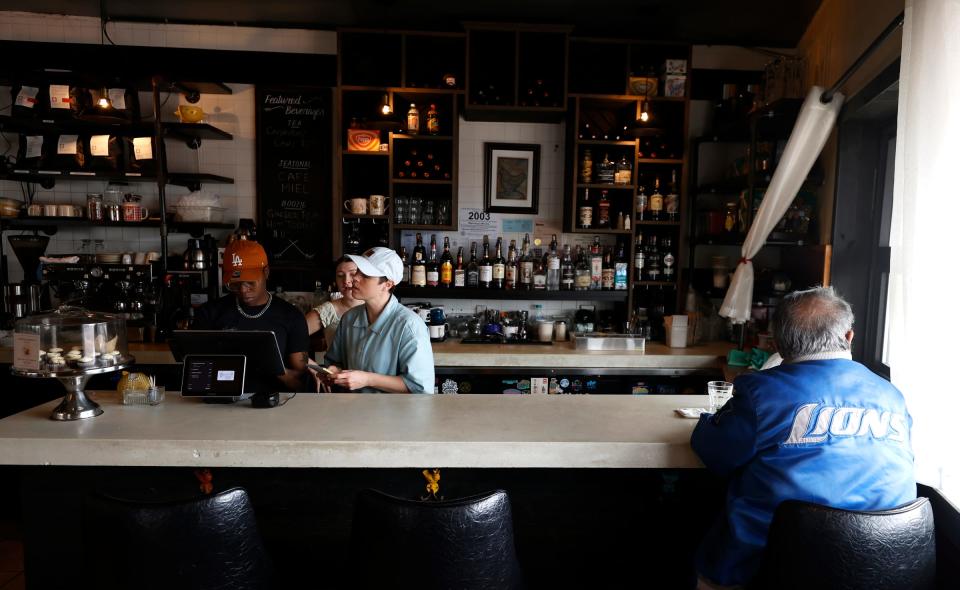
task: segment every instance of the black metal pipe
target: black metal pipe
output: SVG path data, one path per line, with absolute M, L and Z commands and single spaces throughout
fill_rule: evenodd
M 904 14 L 902 11 L 867 48 L 858 58 L 834 84 L 822 94 L 820 99 L 822 103 L 829 103 L 835 94 L 886 40 L 894 32 L 904 24 Z
M 156 161 L 156 180 L 158 189 L 160 222 L 161 258 L 161 277 L 165 276 L 168 268 L 168 229 L 166 219 L 166 197 L 165 190 L 167 183 L 167 176 L 164 135 L 164 129 L 161 120 L 161 103 L 159 98 L 160 88 L 162 81 L 159 76 L 154 76 L 151 81 L 152 85 L 153 104 L 155 116 L 154 123 L 155 152 L 153 155 Z

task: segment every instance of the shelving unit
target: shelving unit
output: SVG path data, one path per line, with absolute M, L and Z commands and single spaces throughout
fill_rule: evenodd
M 596 290 L 580 291 L 562 291 L 468 288 L 445 288 L 398 286 L 394 292 L 397 298 L 411 300 L 448 299 L 493 299 L 535 301 L 580 301 L 625 302 L 630 294 L 626 291 L 600 291 Z
M 8 218 L 0 219 L 0 232 L 11 230 L 31 230 L 40 231 L 48 235 L 55 235 L 59 228 L 72 227 L 102 227 L 135 229 L 140 228 L 160 228 L 160 219 L 148 219 L 141 222 L 94 222 L 84 218 L 68 217 L 23 217 L 21 218 Z M 171 219 L 167 221 L 169 233 L 175 233 L 188 234 L 194 237 L 201 237 L 207 230 L 218 229 L 234 229 L 234 224 L 228 223 L 178 222 Z

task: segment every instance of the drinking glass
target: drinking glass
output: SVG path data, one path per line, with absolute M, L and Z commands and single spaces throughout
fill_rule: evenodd
M 725 381 L 712 381 L 707 383 L 707 390 L 709 401 L 709 411 L 714 414 L 728 402 L 733 397 L 733 384 Z
M 397 197 L 394 202 L 394 208 L 395 222 L 399 224 L 403 224 L 407 222 L 407 210 L 409 201 L 407 197 Z
M 433 225 L 435 222 L 435 204 L 433 199 L 424 199 L 421 216 L 422 215 L 421 223 L 425 225 Z
M 416 225 L 421 223 L 421 214 L 422 200 L 418 197 L 411 197 L 409 201 L 408 212 L 408 223 L 412 225 Z
M 439 225 L 448 225 L 450 222 L 450 203 L 444 200 L 437 203 L 436 210 L 436 223 Z

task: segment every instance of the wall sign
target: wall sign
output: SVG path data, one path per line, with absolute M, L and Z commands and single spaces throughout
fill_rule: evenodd
M 293 265 L 316 261 L 325 264 L 332 258 L 332 246 L 329 229 L 331 224 L 331 122 L 332 114 L 330 88 L 312 88 L 256 86 L 257 115 L 257 139 L 258 235 L 274 266 Z

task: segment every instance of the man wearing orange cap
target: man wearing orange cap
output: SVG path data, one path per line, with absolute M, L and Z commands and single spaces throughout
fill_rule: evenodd
M 309 341 L 306 321 L 303 313 L 289 303 L 279 298 L 275 298 L 267 290 L 266 284 L 269 273 L 267 256 L 262 246 L 256 242 L 248 240 L 237 240 L 228 245 L 224 252 L 223 282 L 232 292 L 216 300 L 207 302 L 196 313 L 193 329 L 214 330 L 263 330 L 275 332 L 277 342 L 284 357 L 285 373 L 274 378 L 251 376 L 253 391 L 273 392 L 278 390 L 293 391 L 303 390 L 308 357 Z

